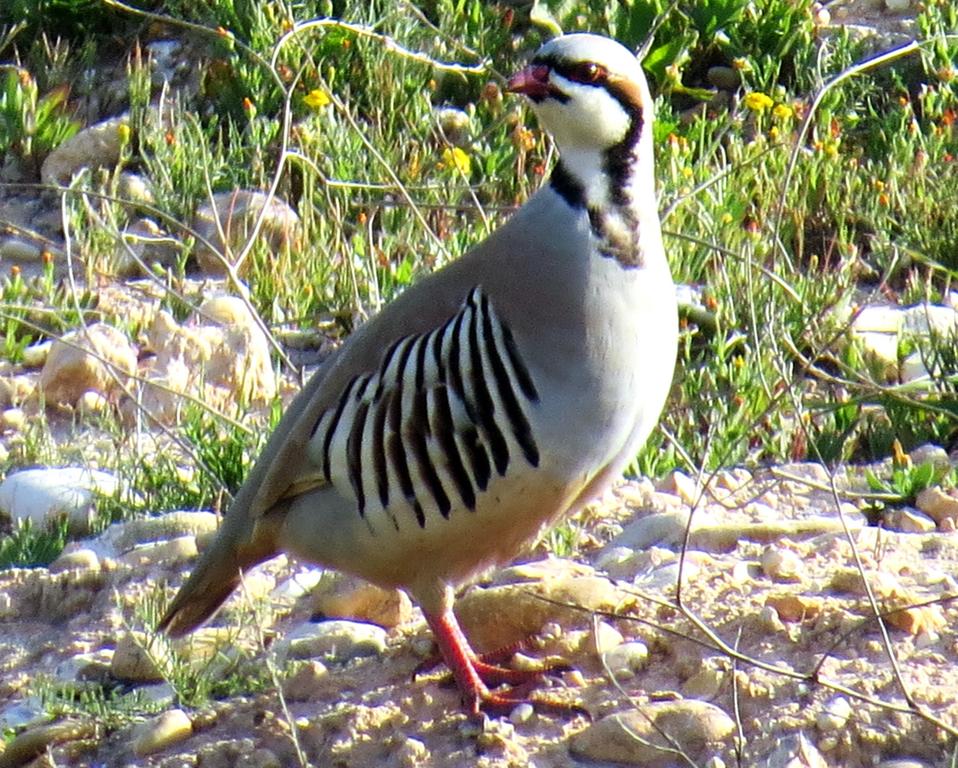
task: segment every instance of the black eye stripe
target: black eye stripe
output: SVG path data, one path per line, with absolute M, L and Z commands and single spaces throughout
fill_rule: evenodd
M 569 61 L 553 57 L 537 57 L 533 60 L 533 64 L 545 65 L 565 79 L 585 85 L 603 85 L 608 80 L 608 71 L 601 65 L 587 61 Z

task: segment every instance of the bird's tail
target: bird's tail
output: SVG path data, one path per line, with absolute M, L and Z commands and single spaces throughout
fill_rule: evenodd
M 180 589 L 156 628 L 174 638 L 187 634 L 209 619 L 220 607 L 239 584 L 242 573 L 256 565 L 278 554 L 276 520 L 267 516 L 262 518 L 254 525 L 249 525 L 247 530 L 236 531 L 229 514 L 211 546 L 204 552 L 189 578 Z

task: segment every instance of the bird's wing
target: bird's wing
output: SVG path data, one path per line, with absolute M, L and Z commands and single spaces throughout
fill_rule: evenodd
M 516 347 L 511 332 L 479 285 L 468 291 L 458 308 L 435 328 L 401 335 L 384 345 L 371 362 L 365 356 L 339 359 L 295 412 L 294 421 L 279 450 L 271 455 L 252 514 L 263 514 L 282 501 L 324 484 L 332 484 L 341 495 L 354 499 L 359 516 L 384 512 L 397 528 L 404 507 L 422 527 L 431 510 L 447 517 L 454 506 L 472 508 L 494 472 L 502 476 L 517 453 L 532 465 L 538 464 L 538 450 L 527 413 L 538 398 L 535 384 Z

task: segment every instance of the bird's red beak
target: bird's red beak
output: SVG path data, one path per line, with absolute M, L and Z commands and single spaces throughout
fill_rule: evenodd
M 518 72 L 509 79 L 506 89 L 509 92 L 523 94 L 534 100 L 540 100 L 548 96 L 550 92 L 549 73 L 549 66 L 542 64 L 531 64 Z

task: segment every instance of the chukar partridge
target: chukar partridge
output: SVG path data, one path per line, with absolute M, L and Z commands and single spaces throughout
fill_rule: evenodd
M 677 341 L 677 313 L 674 289 L 662 243 L 653 178 L 652 102 L 640 64 L 631 52 L 614 40 L 591 34 L 572 34 L 545 43 L 529 65 L 510 79 L 507 90 L 528 96 L 543 128 L 552 134 L 561 156 L 547 184 L 487 239 L 460 259 L 416 283 L 356 331 L 294 399 L 234 500 L 215 539 L 173 601 L 159 627 L 172 636 L 182 636 L 210 617 L 237 586 L 242 572 L 282 551 L 409 593 L 420 606 L 470 711 L 505 708 L 520 700 L 514 693 L 489 690 L 494 683 L 516 682 L 522 675 L 484 663 L 471 649 L 452 611 L 455 587 L 492 564 L 506 563 L 559 517 L 582 507 L 618 478 L 656 424 L 672 380 Z

